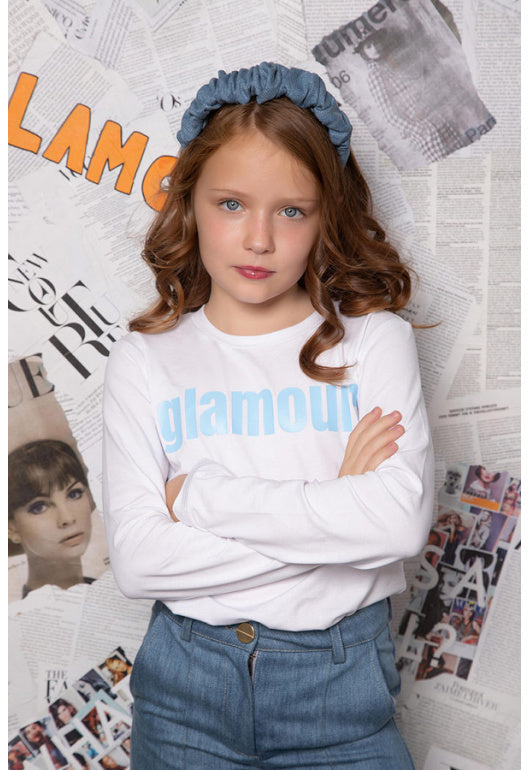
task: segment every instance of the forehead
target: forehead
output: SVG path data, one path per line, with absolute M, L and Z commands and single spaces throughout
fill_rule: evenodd
M 28 491 L 31 483 L 31 490 L 33 494 L 46 496 L 50 496 L 69 487 L 77 481 L 76 477 L 70 473 L 69 469 L 52 471 L 45 469 L 36 467 L 32 469 Z
M 208 187 L 245 188 L 275 192 L 282 188 L 290 194 L 306 195 L 312 198 L 318 197 L 318 185 L 316 179 L 307 167 L 286 149 L 270 140 L 256 129 L 251 129 L 242 133 L 238 133 L 213 153 L 204 163 L 196 186 L 203 188 Z

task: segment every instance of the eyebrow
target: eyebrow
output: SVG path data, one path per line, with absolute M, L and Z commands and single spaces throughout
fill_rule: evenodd
M 77 479 L 66 485 L 66 486 L 62 488 L 68 490 L 70 489 L 78 484 L 80 484 L 86 487 L 87 486 L 83 480 L 81 479 Z
M 207 188 L 212 192 L 213 192 L 229 196 L 240 197 L 245 197 L 245 193 L 231 188 Z M 282 200 L 288 201 L 292 203 L 320 203 L 320 197 L 308 198 L 292 196 L 285 196 Z

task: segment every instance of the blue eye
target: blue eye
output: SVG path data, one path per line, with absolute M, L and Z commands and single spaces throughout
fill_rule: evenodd
M 297 218 L 300 216 L 302 216 L 302 212 L 298 209 L 294 207 L 288 207 L 283 210 L 282 214 L 288 218 Z
M 232 211 L 236 211 L 239 209 L 240 205 L 236 200 L 227 200 L 222 202 L 222 206 L 226 208 L 227 210 Z

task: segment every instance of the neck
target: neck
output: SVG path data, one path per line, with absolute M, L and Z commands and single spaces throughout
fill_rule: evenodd
M 287 301 L 278 302 L 276 299 L 258 304 L 246 303 L 240 303 L 225 297 L 219 298 L 212 294 L 205 306 L 205 314 L 209 321 L 221 331 L 225 333 L 240 336 L 251 336 L 271 333 L 297 324 L 306 319 L 314 310 L 307 292 L 301 288 L 297 286 Z
M 66 589 L 76 584 L 83 582 L 83 572 L 80 558 L 70 561 L 52 562 L 28 556 L 28 577 L 26 583 L 28 590 L 34 590 L 48 584 L 56 585 L 63 589 Z

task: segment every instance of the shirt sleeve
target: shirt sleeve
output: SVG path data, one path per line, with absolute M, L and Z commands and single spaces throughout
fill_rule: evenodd
M 412 329 L 409 324 L 390 314 L 375 314 L 380 316 L 372 330 L 373 318 L 369 319 L 356 364 L 359 368 L 359 418 L 378 405 L 386 414 L 396 409 L 401 412 L 405 434 L 400 438 L 398 451 L 374 472 L 324 481 L 279 481 L 250 477 L 237 477 L 221 464 L 205 461 L 192 469 L 174 505 L 175 514 L 188 525 L 236 540 L 267 556 L 291 563 L 337 564 L 347 563 L 360 569 L 377 568 L 418 554 L 424 546 L 432 519 L 433 489 L 433 452 L 421 387 L 417 354 Z
M 220 594 L 279 581 L 308 571 L 312 566 L 291 565 L 260 554 L 244 544 L 192 528 L 171 519 L 165 500 L 165 485 L 170 465 L 160 443 L 150 404 L 147 368 L 143 354 L 124 338 L 114 345 L 107 365 L 103 403 L 103 506 L 111 565 L 118 585 L 124 594 L 131 598 L 149 598 L 170 601 Z

